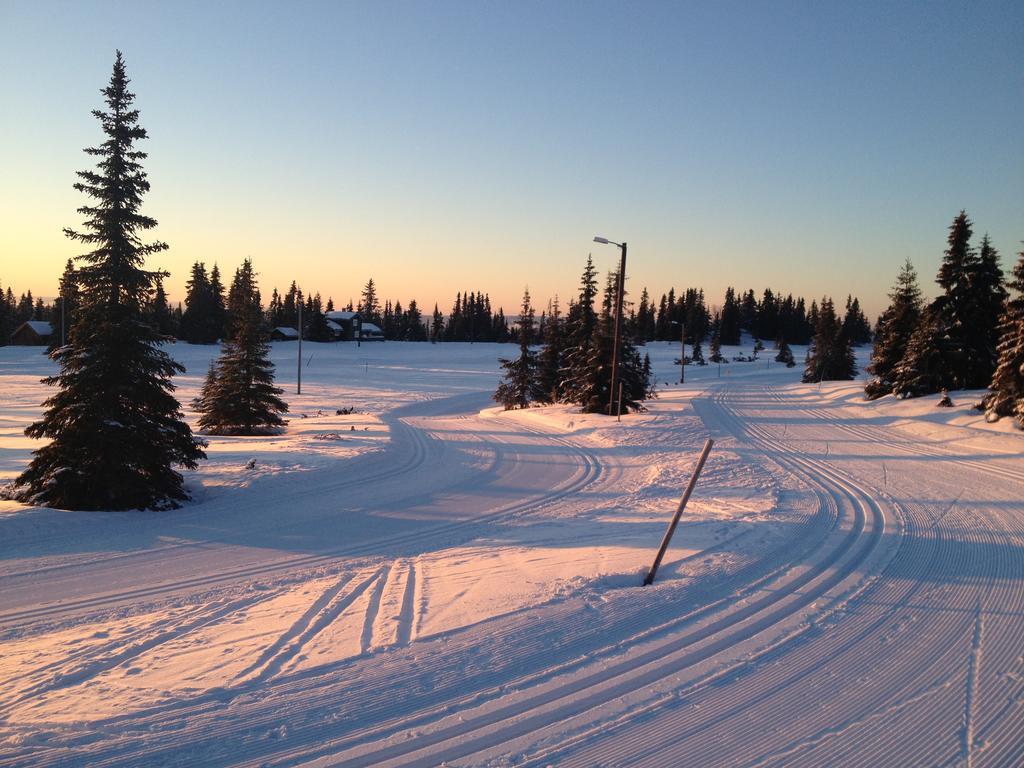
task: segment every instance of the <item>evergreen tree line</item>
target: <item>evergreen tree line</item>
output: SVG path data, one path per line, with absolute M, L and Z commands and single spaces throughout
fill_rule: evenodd
M 718 344 L 736 346 L 741 343 L 741 334 L 744 330 L 756 339 L 802 345 L 809 344 L 816 332 L 818 308 L 815 301 L 808 310 L 804 297 L 783 296 L 765 288 L 759 301 L 751 288 L 740 296 L 733 287 L 728 287 L 721 307 L 712 313 L 706 304 L 703 289 L 687 289 L 677 297 L 674 288 L 662 296 L 656 307 L 651 300 L 646 288 L 642 291 L 639 304 L 630 315 L 628 327 L 638 341 L 670 341 L 679 339 L 678 324 L 684 324 L 687 343 L 697 344 L 709 337 L 718 339 Z M 854 344 L 870 343 L 872 336 L 871 325 L 861 309 L 858 297 L 847 296 L 845 319 Z
M 563 318 L 557 296 L 550 305 L 543 324 L 543 335 L 534 324 L 535 315 L 528 289 L 525 293 L 515 335 L 521 348 L 518 358 L 499 360 L 505 374 L 493 398 L 507 409 L 528 407 L 532 404 L 567 403 L 577 405 L 586 413 L 616 413 L 620 392 L 612 392 L 612 384 L 615 302 L 618 274 L 608 274 L 599 309 L 595 305 L 598 299 L 597 273 L 589 256 L 581 278 L 579 295 L 569 305 Z M 623 412 L 643 409 L 642 401 L 654 396 L 649 357 L 640 355 L 630 335 L 623 332 L 620 342 L 617 375 L 621 384 L 621 405 Z M 531 349 L 531 344 L 542 341 L 543 346 L 539 352 Z
M 990 392 L 978 406 L 990 421 L 1011 415 L 1024 427 L 1024 252 L 1007 283 L 999 262 L 999 256 L 986 233 L 977 248 L 972 245 L 973 224 L 962 210 L 950 224 L 946 250 L 935 281 L 942 290 L 930 303 L 923 300 L 916 273 L 909 260 L 904 264 L 889 295 L 891 302 L 878 321 L 869 371 L 873 377 L 865 386 L 866 396 L 871 400 L 891 393 L 900 398 L 916 397 L 947 390 L 988 388 Z
M 728 288 L 721 308 L 712 312 L 707 306 L 703 289 L 690 288 L 677 295 L 673 287 L 654 305 L 644 287 L 638 305 L 627 302 L 622 331 L 637 343 L 678 340 L 680 323 L 685 329 L 687 342 L 698 348 L 709 336 L 713 345 L 739 345 L 743 330 L 758 339 L 807 345 L 815 335 L 819 307 L 813 300 L 808 311 L 804 298 L 778 295 L 766 288 L 759 301 L 751 289 L 739 297 L 732 287 Z M 509 322 L 501 308 L 493 312 L 488 293 L 467 291 L 457 293 L 450 312 L 445 316 L 436 305 L 429 318 L 424 316 L 414 298 L 404 308 L 400 301 L 379 302 L 372 277 L 364 287 L 359 304 L 348 303 L 343 309 L 359 312 L 363 320 L 380 327 L 386 340 L 421 341 L 518 342 L 521 324 Z M 164 274 L 157 274 L 146 299 L 144 312 L 161 333 L 194 344 L 212 344 L 227 337 L 231 324 L 228 313 L 226 292 L 217 263 L 208 271 L 203 261 L 192 264 L 184 305 L 171 306 L 163 285 Z M 319 291 L 302 296 L 294 280 L 286 293 L 274 288 L 262 318 L 265 327 L 298 327 L 298 301 L 302 301 L 303 339 L 325 342 L 335 340 L 325 314 L 336 309 L 332 297 L 324 302 Z M 72 323 L 78 294 L 73 261 L 69 259 L 60 283 L 60 296 L 48 305 L 29 292 L 16 299 L 10 288 L 0 294 L 0 344 L 6 343 L 13 331 L 25 320 L 47 320 L 59 327 L 62 302 L 67 301 L 66 323 Z M 856 298 L 848 296 L 843 322 L 856 345 L 871 341 L 871 328 Z M 545 342 L 551 309 L 542 312 L 530 330 L 529 344 Z

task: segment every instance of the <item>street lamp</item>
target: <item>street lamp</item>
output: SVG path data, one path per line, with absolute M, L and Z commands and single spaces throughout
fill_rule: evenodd
M 296 393 L 301 395 L 302 350 L 302 336 L 303 332 L 302 309 L 303 302 L 301 289 L 297 289 L 296 293 L 297 315 L 298 334 L 297 357 L 297 388 Z
M 613 414 L 619 359 L 622 309 L 623 305 L 624 279 L 626 266 L 627 246 L 626 242 L 618 243 L 595 235 L 594 242 L 602 244 L 613 244 L 621 249 L 621 259 L 617 282 L 617 292 L 615 312 L 613 353 L 608 411 L 609 415 Z

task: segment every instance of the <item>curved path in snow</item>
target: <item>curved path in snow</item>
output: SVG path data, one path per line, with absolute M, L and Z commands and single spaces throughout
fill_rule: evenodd
M 1016 766 L 1024 763 L 1024 609 L 1024 540 L 1022 536 L 1022 462 L 994 457 L 963 458 L 940 444 L 928 444 L 871 423 L 853 423 L 813 396 L 749 385 L 696 404 L 712 431 L 722 429 L 784 467 L 863 499 L 875 499 L 886 520 L 882 558 L 864 569 L 870 579 L 838 610 L 817 620 L 807 636 L 752 661 L 741 673 L 713 686 L 692 690 L 635 720 L 604 731 L 578 748 L 546 749 L 546 759 L 566 765 L 639 765 L 738 764 L 755 766 L 910 765 Z
M 128 765 L 151 764 L 361 766 L 408 765 L 845 765 L 1019 765 L 1024 763 L 1024 519 L 1021 498 L 1024 469 L 1019 461 L 959 456 L 940 444 L 923 444 L 884 427 L 839 416 L 834 405 L 801 391 L 737 382 L 695 398 L 693 408 L 722 451 L 769 470 L 779 481 L 781 505 L 809 503 L 783 539 L 734 567 L 644 588 L 624 583 L 504 615 L 437 636 L 416 637 L 409 610 L 419 594 L 418 556 L 472 539 L 588 494 L 613 494 L 632 470 L 616 455 L 569 436 L 525 429 L 519 421 L 475 416 L 485 399 L 475 395 L 411 405 L 390 415 L 390 449 L 355 460 L 343 478 L 319 471 L 295 488 L 284 510 L 280 493 L 261 500 L 259 486 L 247 490 L 246 508 L 220 507 L 180 515 L 172 536 L 139 531 L 136 546 L 114 558 L 58 563 L 61 541 L 51 542 L 54 556 L 0 575 L 0 625 L 12 638 L 145 604 L 195 597 L 199 606 L 65 656 L 57 669 L 28 669 L 0 699 L 9 739 L 0 750 L 0 765 Z M 244 585 L 306 576 L 326 573 L 323 592 L 303 614 L 223 687 L 107 716 L 86 726 L 53 724 L 45 738 L 21 738 L 14 715 L 40 699 L 72 691 L 158 647 L 249 609 L 263 598 Z M 296 666 L 333 622 L 358 607 L 364 619 L 356 657 L 310 667 Z M 340 559 L 353 565 L 341 573 L 329 570 Z
M 191 507 L 162 513 L 69 514 L 40 509 L 21 531 L 7 530 L 9 551 L 38 551 L 35 561 L 0 566 L 3 598 L 0 608 L 0 625 L 7 629 L 43 619 L 66 620 L 78 614 L 95 614 L 167 595 L 207 592 L 214 586 L 267 578 L 328 564 L 344 558 L 427 548 L 438 540 L 457 541 L 461 532 L 475 536 L 481 527 L 573 493 L 593 482 L 602 473 L 598 461 L 585 451 L 553 436 L 513 439 L 485 423 L 469 426 L 464 415 L 491 405 L 485 393 L 419 402 L 384 415 L 392 437 L 385 450 L 348 460 L 337 474 L 324 470 L 283 478 L 277 477 Z M 464 422 L 455 438 L 431 426 L 456 415 Z M 112 537 L 125 551 L 112 555 L 108 548 Z M 79 556 L 95 550 L 94 558 Z

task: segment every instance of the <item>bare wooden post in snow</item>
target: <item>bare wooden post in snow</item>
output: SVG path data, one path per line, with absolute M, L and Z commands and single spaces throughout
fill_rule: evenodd
M 693 474 L 664 536 L 658 552 L 651 568 L 643 583 L 645 586 L 653 583 L 657 571 L 666 552 L 672 537 L 687 503 L 690 497 L 713 445 L 713 440 L 709 438 L 704 445 Z

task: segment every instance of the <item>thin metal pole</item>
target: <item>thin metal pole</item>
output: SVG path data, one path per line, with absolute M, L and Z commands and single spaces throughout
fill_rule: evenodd
M 617 284 L 617 293 L 614 326 L 613 356 L 612 363 L 608 411 L 608 415 L 612 414 L 616 389 L 616 382 L 618 374 L 620 340 L 621 334 L 621 320 L 623 304 L 624 281 L 627 253 L 627 245 L 624 241 L 620 246 L 621 252 L 621 258 Z
M 297 394 L 301 394 L 302 355 L 302 296 L 301 291 L 297 291 L 298 333 L 297 377 Z
M 653 583 L 657 571 L 666 552 L 672 537 L 687 503 L 690 497 L 709 454 L 714 441 L 708 438 L 704 446 L 693 474 L 664 536 L 652 566 L 643 584 L 648 585 Z
M 621 422 L 622 405 L 623 385 L 622 381 L 620 379 L 619 385 L 618 398 L 618 402 L 617 421 Z

